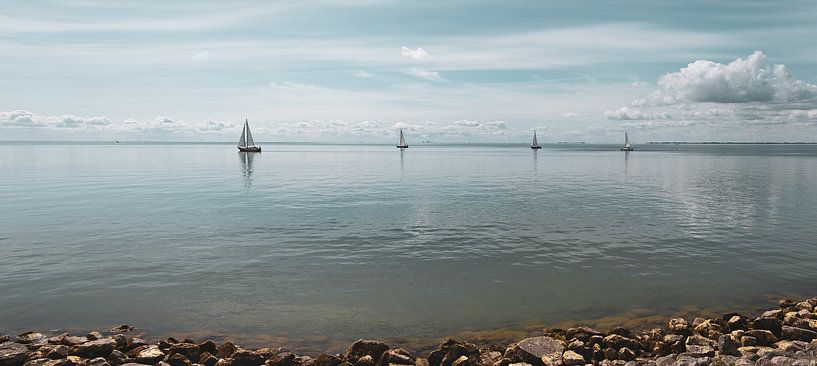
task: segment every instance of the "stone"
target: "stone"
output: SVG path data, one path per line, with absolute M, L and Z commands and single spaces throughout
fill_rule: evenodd
M 93 332 L 89 332 L 86 336 L 87 339 L 91 341 L 97 340 L 102 338 L 102 335 L 97 331 L 91 331 Z
M 353 365 L 358 366 L 373 366 L 375 365 L 373 357 L 370 355 L 365 355 L 363 356 L 358 358 L 355 364 Z
M 228 341 L 229 342 L 226 342 L 220 347 L 215 355 L 218 359 L 230 358 L 233 354 L 238 349 L 233 343 Z
M 717 344 L 720 355 L 725 355 L 738 356 L 742 355 L 737 351 L 738 344 L 731 335 L 721 335 L 718 340 Z
M 817 339 L 817 332 L 810 330 L 801 328 L 786 326 L 782 326 L 782 332 L 783 338 L 793 340 L 797 340 L 802 341 L 809 342 L 814 339 Z
M 148 364 L 153 365 L 165 358 L 165 355 L 158 346 L 154 345 L 149 346 L 144 346 L 144 348 L 135 352 L 133 357 L 137 363 L 144 364 Z
M 525 339 L 517 343 L 513 348 L 513 357 L 509 357 L 516 362 L 524 362 L 529 363 L 535 366 L 540 366 L 550 364 L 558 364 L 565 347 L 564 343 L 560 340 L 546 336 L 538 336 Z
M 611 334 L 604 338 L 604 345 L 615 349 L 619 349 L 624 347 L 628 348 L 632 350 L 639 350 L 643 348 L 640 342 L 636 340 L 632 339 L 616 334 Z
M 618 326 L 613 328 L 608 331 L 608 335 L 610 335 L 614 334 L 629 338 L 631 337 L 631 333 L 630 330 L 622 326 Z
M 28 332 L 22 333 L 17 336 L 16 342 L 21 344 L 25 344 L 39 346 L 47 343 L 48 338 L 41 333 L 35 332 Z
M 617 350 L 608 347 L 604 350 L 603 354 L 605 359 L 608 360 L 614 360 L 619 358 L 619 355 Z
M 171 366 L 190 366 L 192 363 L 188 358 L 178 353 L 171 355 L 167 357 L 166 362 Z
M 775 317 L 761 317 L 756 319 L 752 322 L 752 326 L 754 329 L 767 330 L 771 332 L 778 337 L 782 335 L 781 330 L 782 324 L 781 320 Z
M 366 340 L 360 339 L 349 346 L 346 352 L 346 359 L 354 363 L 361 357 L 365 356 L 369 356 L 372 358 L 372 362 L 376 364 L 379 360 L 382 354 L 390 348 L 386 343 L 370 340 Z
M 395 349 L 391 350 L 388 350 L 381 355 L 377 364 L 383 366 L 388 366 L 389 364 L 410 365 L 414 365 L 414 359 L 411 354 L 401 349 Z M 448 363 L 452 364 L 462 356 L 467 356 L 467 352 L 460 352 L 456 354 L 451 354 L 448 358 Z
M 745 335 L 741 337 L 741 345 L 742 347 L 746 347 L 757 346 L 758 344 L 757 339 L 754 337 L 746 335 Z
M 583 342 L 588 342 L 592 336 L 603 336 L 603 333 L 592 328 L 588 327 L 574 327 L 566 330 L 565 335 L 565 339 L 577 339 Z
M 85 364 L 87 366 L 110 366 L 110 365 L 106 359 L 101 357 L 97 357 L 87 361 Z
M 293 366 L 297 365 L 295 361 L 296 357 L 295 355 L 289 352 L 284 352 L 275 355 L 267 360 L 265 363 L 268 366 Z
M 668 325 L 669 330 L 674 333 L 679 334 L 686 333 L 688 330 L 688 324 L 686 320 L 682 318 L 674 318 L 669 320 Z
M 626 361 L 630 361 L 635 359 L 636 355 L 634 351 L 627 347 L 623 347 L 619 349 L 618 354 L 618 359 Z
M 215 366 L 218 360 L 218 358 L 217 358 L 208 352 L 203 352 L 200 356 L 198 363 L 205 366 Z
M 478 364 L 484 366 L 490 366 L 498 362 L 502 359 L 502 353 L 497 351 L 487 351 L 482 353 L 481 351 Z M 415 366 L 418 364 L 415 360 Z
M 338 366 L 345 361 L 340 357 L 336 355 L 322 354 L 314 360 L 313 365 L 316 366 Z
M 562 356 L 564 366 L 580 366 L 585 364 L 585 358 L 581 355 L 573 351 L 567 350 Z
M 418 356 L 415 360 L 415 366 L 430 366 L 430 364 L 427 358 L 419 357 Z M 500 354 L 499 358 L 500 357 L 501 359 L 501 353 L 497 352 L 495 352 Z M 367 357 L 371 357 L 369 356 L 364 356 Z
M 231 356 L 232 360 L 231 366 L 258 366 L 264 363 L 265 361 L 257 352 L 250 350 L 238 348 Z M 338 366 L 336 365 L 327 365 L 330 366 Z M 328 366 L 326 365 L 320 365 L 323 366 Z
M 92 340 L 72 347 L 70 354 L 90 359 L 100 357 L 106 357 L 115 349 L 116 343 L 112 338 L 102 338 L 100 339 Z
M 771 359 L 772 366 L 792 366 L 794 362 L 794 359 L 788 357 L 782 356 L 776 356 Z
M 214 355 L 218 352 L 218 348 L 216 344 L 212 341 L 211 340 L 207 340 L 203 342 L 202 342 L 197 345 L 201 353 L 209 353 L 210 355 Z
M 125 354 L 118 350 L 113 350 L 106 359 L 113 365 L 120 365 L 127 362 L 127 357 Z
M 0 345 L 0 366 L 21 366 L 27 359 L 29 352 L 28 348 L 25 345 L 13 342 L 5 342 Z
M 451 366 L 473 366 L 473 362 L 471 362 L 467 356 L 463 355 L 458 358 L 452 362 Z
M 123 324 L 116 327 L 109 329 L 110 332 L 129 332 L 133 330 L 135 328 L 132 326 L 127 324 Z
M 181 343 L 174 344 L 169 347 L 168 351 L 170 355 L 180 354 L 181 355 L 192 361 L 200 359 L 201 352 L 197 344 L 189 343 L 185 343 L 183 342 Z
M 745 334 L 746 335 L 753 337 L 757 340 L 757 344 L 761 346 L 771 346 L 779 340 L 771 331 L 758 329 L 753 329 L 755 330 L 746 331 Z
M 655 361 L 656 366 L 675 366 L 676 362 L 675 357 L 671 356 L 664 356 L 657 358 Z
M 685 353 L 693 357 L 699 358 L 702 357 L 713 357 L 715 354 L 715 350 L 712 346 L 706 345 L 685 345 L 686 351 Z

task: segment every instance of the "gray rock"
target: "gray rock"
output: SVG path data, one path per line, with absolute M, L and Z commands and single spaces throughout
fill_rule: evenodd
M 573 351 L 567 350 L 562 356 L 564 366 L 580 366 L 586 364 L 583 356 Z
M 13 342 L 6 342 L 1 344 L 0 345 L 0 366 L 21 366 L 25 361 L 29 353 L 28 348 L 21 344 Z
M 87 361 L 85 366 L 110 366 L 106 359 L 101 357 L 97 357 Z
M 770 359 L 773 366 L 790 366 L 794 363 L 794 359 L 788 357 L 782 356 L 776 356 Z
M 561 363 L 561 356 L 564 350 L 565 346 L 563 342 L 555 338 L 544 336 L 534 337 L 525 339 L 517 343 L 513 348 L 513 357 L 511 359 L 515 361 L 529 363 L 535 366 L 548 365 L 557 365 Z
M 717 344 L 720 355 L 740 356 L 740 352 L 737 351 L 738 346 L 737 342 L 733 339 L 731 335 L 721 335 L 718 340 Z
M 800 328 L 787 326 L 783 326 L 782 329 L 783 338 L 793 340 L 797 340 L 802 341 L 809 342 L 813 339 L 817 338 L 817 332 L 811 330 Z
M 674 366 L 676 365 L 676 361 L 674 356 L 669 355 L 667 356 L 660 357 L 655 360 L 656 364 L 656 366 Z
M 161 351 L 157 345 L 151 345 L 141 350 L 136 353 L 134 358 L 137 363 L 144 364 L 148 364 L 153 365 L 165 358 L 165 354 Z
M 781 320 L 776 317 L 762 317 L 755 319 L 752 323 L 753 328 L 762 330 L 766 330 L 771 332 L 778 337 L 782 335 L 781 330 L 782 324 Z
M 115 349 L 116 343 L 113 339 L 107 338 L 98 339 L 90 341 L 71 347 L 71 354 L 85 358 L 91 359 L 99 357 L 106 357 Z
M 48 340 L 48 338 L 42 334 L 37 332 L 24 332 L 26 333 L 19 334 L 16 341 L 17 343 L 34 345 L 38 346 L 46 344 Z
M 266 361 L 256 352 L 251 350 L 243 349 L 238 348 L 233 354 L 231 358 L 233 359 L 231 366 L 258 366 L 264 363 Z M 338 366 L 336 365 L 325 364 L 323 365 L 317 365 L 320 366 Z M 336 355 L 335 357 L 339 359 Z

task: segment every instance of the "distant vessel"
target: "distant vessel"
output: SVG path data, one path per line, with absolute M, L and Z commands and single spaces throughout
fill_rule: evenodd
M 119 144 L 120 142 L 117 138 L 115 141 L 116 144 Z
M 533 149 L 541 149 L 541 147 L 538 143 L 537 138 L 535 130 L 533 134 L 533 139 L 530 148 Z
M 619 150 L 624 151 L 632 151 L 634 150 L 629 141 L 628 135 L 626 131 L 625 133 L 625 142 L 624 146 Z
M 244 152 L 261 152 L 261 146 L 255 146 L 248 123 L 248 119 L 245 119 L 245 122 L 240 139 L 238 143 L 238 147 L 239 151 Z
M 402 129 L 400 129 L 399 134 L 399 141 L 398 145 L 396 145 L 397 148 L 404 149 L 409 147 L 406 142 L 403 134 Z

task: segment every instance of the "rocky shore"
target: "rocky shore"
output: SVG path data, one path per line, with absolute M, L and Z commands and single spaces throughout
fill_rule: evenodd
M 719 318 L 669 319 L 666 327 L 637 332 L 621 327 L 602 331 L 586 327 L 563 329 L 545 329 L 542 335 L 528 338 L 506 345 L 478 345 L 449 338 L 428 354 L 420 355 L 373 340 L 357 340 L 343 354 L 298 355 L 279 348 L 246 349 L 230 342 L 219 344 L 209 340 L 199 341 L 169 338 L 153 343 L 132 335 L 133 327 L 124 325 L 102 332 L 94 331 L 82 336 L 28 332 L 13 336 L 0 334 L 0 366 L 317 366 L 569 366 L 592 365 L 615 366 L 697 366 L 701 365 L 772 366 L 817 366 L 817 297 L 802 301 L 781 300 L 778 307 L 753 317 L 737 313 L 728 313 Z

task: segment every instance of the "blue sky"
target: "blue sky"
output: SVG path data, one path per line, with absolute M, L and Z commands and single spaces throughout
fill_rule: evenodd
M 0 9 L 0 140 L 32 139 L 69 140 L 125 140 L 236 141 L 243 118 L 249 118 L 258 141 L 393 142 L 396 128 L 405 128 L 408 140 L 525 142 L 535 128 L 543 141 L 619 142 L 626 129 L 636 143 L 657 140 L 817 140 L 817 92 L 817 1 L 395 1 L 391 0 L 243 1 L 130 1 L 64 0 L 60 1 L 3 1 Z

